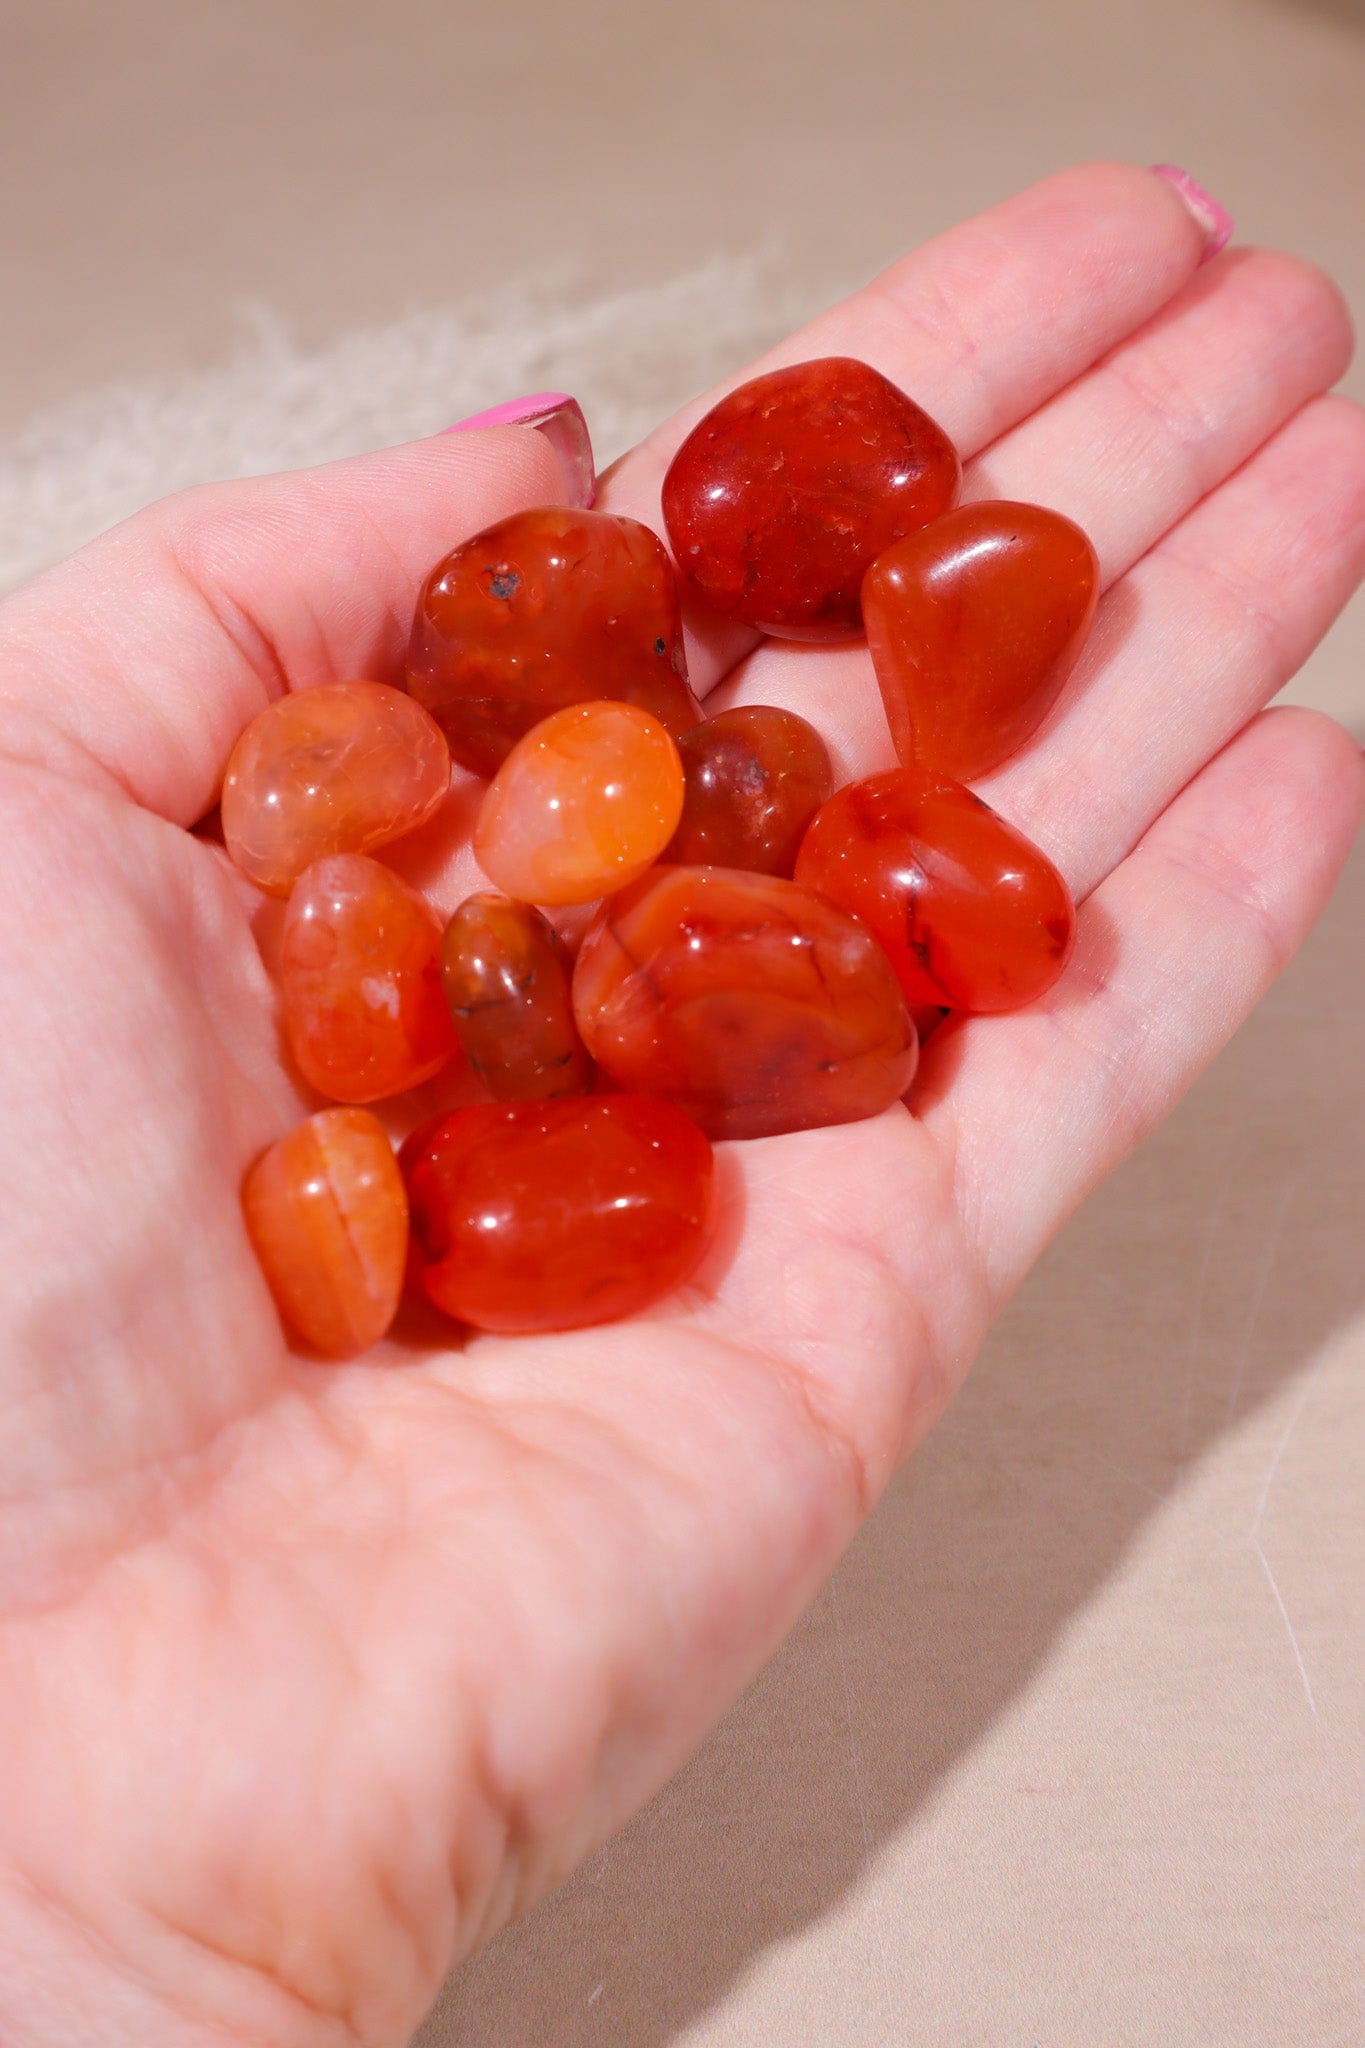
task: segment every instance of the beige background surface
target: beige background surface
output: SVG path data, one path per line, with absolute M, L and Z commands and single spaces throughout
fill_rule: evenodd
M 899 1480 L 809 1618 L 690 1768 L 555 1899 L 452 1981 L 422 2048 L 892 2048 L 1360 2048 L 1362 2012 L 1362 1428 L 1365 1418 L 1365 862 L 1362 856 L 1293 972 L 1163 1132 L 1067 1230 L 1011 1310 L 946 1424 Z M 608 455 L 646 421 L 920 236 L 1063 161 L 1095 152 L 1185 162 L 1236 211 L 1245 236 L 1285 242 L 1327 263 L 1365 307 L 1365 33 L 1359 0 L 1248 0 L 832 5 L 790 0 L 503 7 L 339 0 L 9 2 L 1 71 L 0 578 L 38 564 L 148 496 L 198 475 L 276 465 L 419 433 L 522 388 L 565 383 L 585 397 Z M 1294 689 L 1365 729 L 1365 617 L 1358 604 Z

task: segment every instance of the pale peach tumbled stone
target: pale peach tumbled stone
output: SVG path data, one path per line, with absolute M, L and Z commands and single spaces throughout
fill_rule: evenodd
M 286 895 L 299 875 L 316 860 L 337 853 L 365 853 L 416 828 L 432 816 L 447 792 L 450 772 L 448 747 L 433 719 L 407 693 L 373 681 L 355 680 L 324 684 L 288 694 L 264 709 L 243 731 L 228 762 L 222 797 L 223 840 L 234 863 L 270 894 Z

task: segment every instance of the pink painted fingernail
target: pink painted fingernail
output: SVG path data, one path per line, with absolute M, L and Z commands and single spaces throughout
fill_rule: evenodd
M 571 502 L 585 509 L 593 505 L 595 494 L 595 467 L 589 431 L 580 405 L 570 394 L 547 392 L 505 402 L 462 420 L 445 431 L 450 432 L 503 425 L 518 425 L 534 428 L 543 434 L 560 460 Z
M 1231 214 L 1223 207 L 1183 169 L 1170 164 L 1158 164 L 1150 167 L 1174 186 L 1205 236 L 1205 245 L 1200 263 L 1207 262 L 1225 247 L 1232 235 L 1235 223 Z

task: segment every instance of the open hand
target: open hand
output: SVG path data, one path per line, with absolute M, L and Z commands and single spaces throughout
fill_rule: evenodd
M 720 1148 L 726 1220 L 698 1281 L 643 1320 L 546 1339 L 434 1342 L 425 1325 L 340 1368 L 291 1354 L 243 1233 L 238 1191 L 249 1160 L 301 1114 L 258 944 L 259 903 L 197 825 L 238 731 L 273 694 L 333 677 L 398 675 L 416 584 L 438 554 L 494 519 L 565 492 L 546 440 L 513 426 L 442 437 L 306 474 L 193 491 L 146 512 L 0 606 L 0 933 L 4 1141 L 0 1176 L 0 2036 L 10 2048 L 73 2042 L 396 2048 L 416 2025 L 450 1963 L 539 1896 L 639 1806 L 699 1741 L 808 1603 L 895 1468 L 953 1396 L 990 1320 L 1069 1211 L 1175 1103 L 1303 939 L 1346 856 L 1365 786 L 1355 742 L 1318 715 L 1261 709 L 1310 651 L 1357 581 L 1365 551 L 1365 417 L 1324 393 L 1347 362 L 1349 325 L 1332 286 L 1297 260 L 1237 249 L 1201 269 L 1202 234 L 1168 183 L 1147 172 L 1103 165 L 1065 173 L 933 243 L 781 347 L 771 361 L 864 356 L 938 419 L 969 458 L 965 494 L 1032 498 L 1075 517 L 1096 541 L 1107 591 L 1086 657 L 1042 732 L 981 791 L 1057 860 L 1082 903 L 1076 956 L 1050 997 L 1026 1012 L 945 1027 L 929 1043 L 911 1104 L 867 1123 Z M 691 619 L 692 680 L 712 703 L 787 703 L 821 728 L 844 781 L 890 762 L 867 652 L 760 643 L 725 621 Z M 657 525 L 661 473 L 703 400 L 614 467 L 597 502 Z M 458 793 L 445 828 L 390 852 L 446 908 L 472 884 Z

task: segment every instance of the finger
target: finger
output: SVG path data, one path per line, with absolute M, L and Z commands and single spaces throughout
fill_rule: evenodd
M 1086 530 L 1100 558 L 1102 588 L 1108 588 L 1166 532 L 1305 404 L 1337 382 L 1351 359 L 1353 336 L 1349 314 L 1338 288 L 1314 266 L 1279 252 L 1234 249 L 1203 271 L 1157 316 L 1089 372 L 990 448 L 965 476 L 963 497 L 1023 498 L 1064 512 Z
M 613 467 L 603 480 L 598 502 L 604 509 L 629 514 L 662 531 L 659 498 L 663 475 L 679 441 L 726 389 L 761 371 L 822 355 L 849 354 L 873 364 L 941 423 L 965 457 L 973 455 L 1079 375 L 1169 301 L 1193 275 L 1207 239 L 1165 177 L 1128 165 L 1102 163 L 1066 170 L 932 240 L 713 392 L 693 402 Z M 689 618 L 689 659 L 694 686 L 703 694 L 758 639 L 755 633 L 694 609 Z
M 1057 861 L 1079 898 L 1113 867 L 1189 778 L 1283 687 L 1312 651 L 1355 589 L 1365 568 L 1365 414 L 1345 399 L 1331 398 L 1312 403 L 1157 545 L 1103 601 L 1087 656 L 1041 733 L 1025 752 L 979 783 L 980 793 Z M 794 648 L 768 643 L 712 694 L 715 710 L 734 702 L 778 703 L 812 720 L 827 741 L 839 784 L 890 766 L 894 758 L 870 662 L 864 647 Z M 390 850 L 397 865 L 445 910 L 483 883 L 468 845 L 477 785 L 430 827 Z
M 1173 304 L 1101 364 L 998 443 L 968 473 L 969 494 L 1014 496 L 1056 507 L 1080 522 L 1096 545 L 1105 590 L 1312 397 L 1332 383 L 1350 359 L 1350 322 L 1336 288 L 1313 267 L 1274 253 L 1240 253 L 1202 273 Z M 731 702 L 777 702 L 815 718 L 832 715 L 834 736 L 850 774 L 867 774 L 888 764 L 892 756 L 879 692 L 861 648 L 812 649 L 765 642 L 714 697 L 716 710 Z M 1084 701 L 1113 623 L 1111 607 L 1064 702 Z M 1220 728 L 1209 749 L 1227 735 Z
M 1356 588 L 1365 567 L 1365 412 L 1333 396 L 1310 404 L 1157 544 L 1102 601 L 1086 654 L 1040 732 L 1023 752 L 977 784 L 983 797 L 1043 846 L 1082 896 L 1128 851 L 1140 833 L 1207 759 L 1276 694 L 1304 662 Z M 717 709 L 730 702 L 773 702 L 814 721 L 828 740 L 841 781 L 891 766 L 894 756 L 870 662 L 862 648 L 791 649 L 768 645 L 758 651 L 711 699 Z
M 1342 867 L 1365 805 L 1365 759 L 1348 733 L 1317 713 L 1283 709 L 1260 716 L 1186 788 L 1080 912 L 1076 952 L 1063 979 L 1042 1003 L 1008 1017 L 974 1020 L 929 1043 L 916 1104 L 925 1132 L 953 1157 L 956 1199 L 997 1301 L 1009 1293 L 1068 1214 L 1169 1112 L 1282 970 L 1316 919 Z
M 436 559 L 462 539 L 517 509 L 565 500 L 565 476 L 546 439 L 532 429 L 507 426 L 433 438 L 307 471 L 184 491 L 129 520 L 0 604 L 0 697 L 6 751 L 127 789 L 137 801 L 181 824 L 193 823 L 212 804 L 229 749 L 250 717 L 282 690 L 349 675 L 395 680 L 401 673 L 418 585 Z
M 1309 406 L 1161 541 L 1102 603 L 1088 654 L 1043 730 L 1027 751 L 978 784 L 983 795 L 1055 859 L 1079 898 L 1116 864 L 1181 787 L 1296 673 L 1352 594 L 1365 568 L 1365 414 L 1348 401 L 1328 397 Z M 809 718 L 825 736 L 840 784 L 890 765 L 893 757 L 879 695 L 865 648 L 791 648 L 768 643 L 712 694 L 716 710 L 731 702 L 777 702 Z M 392 849 L 394 862 L 445 911 L 483 883 L 468 844 L 477 785 L 430 827 Z
M 1365 568 L 1365 411 L 1335 396 L 1309 405 L 1241 470 L 1178 525 L 1105 600 L 1092 649 L 1032 747 L 979 785 L 982 794 L 1042 845 L 1061 867 L 1079 898 L 1115 866 L 1182 787 L 1296 673 L 1353 593 Z

